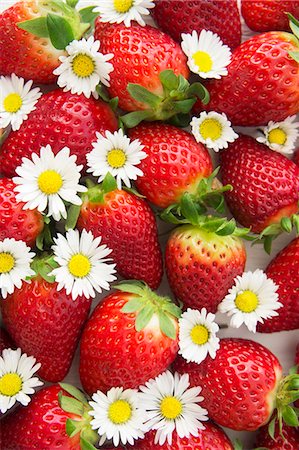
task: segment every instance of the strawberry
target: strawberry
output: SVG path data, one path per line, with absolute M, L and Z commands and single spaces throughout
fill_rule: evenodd
M 266 125 L 270 120 L 278 122 L 298 112 L 299 108 L 299 64 L 289 53 L 294 51 L 294 58 L 299 49 L 298 41 L 294 35 L 283 32 L 270 32 L 255 36 L 241 44 L 233 53 L 231 62 L 228 67 L 228 75 L 218 80 L 214 80 L 206 84 L 211 100 L 204 109 L 226 114 L 233 125 L 248 126 L 257 126 Z M 195 111 L 202 109 L 202 105 L 196 104 Z
M 35 83 L 53 84 L 57 78 L 53 74 L 53 70 L 60 64 L 59 57 L 64 54 L 63 49 L 74 39 L 80 39 L 84 32 L 89 28 L 89 24 L 81 22 L 80 13 L 68 3 L 58 2 L 54 0 L 26 0 L 18 2 L 0 14 L 0 51 L 1 55 L 0 66 L 0 74 L 9 75 L 13 73 L 26 79 L 32 79 Z
M 277 408 L 280 425 L 282 417 L 288 423 L 294 420 L 294 412 L 288 404 L 292 402 L 294 395 L 298 395 L 298 386 L 299 376 L 295 374 L 282 378 L 282 368 L 278 360 L 273 353 L 259 343 L 249 340 L 232 338 L 220 339 L 220 346 L 213 360 L 209 355 L 201 364 L 189 363 L 180 357 L 174 362 L 174 368 L 177 372 L 189 374 L 191 386 L 202 386 L 201 395 L 205 398 L 201 405 L 208 410 L 209 418 L 218 424 L 236 430 L 244 430 L 253 431 L 266 424 L 271 418 L 274 408 Z
M 155 0 L 155 7 L 152 11 L 152 15 L 161 30 L 165 32 L 180 43 L 182 33 L 190 33 L 194 30 L 199 33 L 204 29 L 209 30 L 219 35 L 222 41 L 232 49 L 236 48 L 241 42 L 241 27 L 240 16 L 236 0 L 195 0 L 186 2 L 183 0 Z
M 299 436 L 299 429 L 295 427 L 283 425 L 282 432 L 283 436 L 281 436 L 278 425 L 276 425 L 275 429 L 274 440 L 269 434 L 268 427 L 266 426 L 261 427 L 258 432 L 255 443 L 255 446 L 265 448 L 268 450 L 298 450 Z
M 116 264 L 116 268 L 119 274 L 125 278 L 142 280 L 154 289 L 158 287 L 162 279 L 163 269 L 162 256 L 157 233 L 157 227 L 154 214 L 144 199 L 126 191 L 117 189 L 115 180 L 107 177 L 110 183 L 104 181 L 102 185 L 94 185 L 89 181 L 89 191 L 82 197 L 83 203 L 81 207 L 77 225 L 78 230 L 85 229 L 92 232 L 95 237 L 102 236 L 102 243 L 106 244 L 112 251 L 111 256 Z
M 205 430 L 198 430 L 199 436 L 195 437 L 191 435 L 188 437 L 180 438 L 175 430 L 172 435 L 172 444 L 170 445 L 167 441 L 162 445 L 156 444 L 154 443 L 155 431 L 148 432 L 143 440 L 138 441 L 138 450 L 233 450 L 233 446 L 229 439 L 226 435 L 223 430 L 211 422 L 205 422 L 204 424 Z
M 2 327 L 0 327 L 0 354 L 2 354 L 3 350 L 7 348 L 11 348 L 14 349 L 16 348 L 15 345 L 5 329 Z
M 295 151 L 294 155 L 293 160 L 298 167 L 299 165 L 299 148 Z
M 67 295 L 64 290 L 57 292 L 57 284 L 50 279 L 47 274 L 53 268 L 49 257 L 35 258 L 32 268 L 38 275 L 32 279 L 30 284 L 24 283 L 21 288 L 1 301 L 1 308 L 3 321 L 8 331 L 18 346 L 26 353 L 35 357 L 37 361 L 41 363 L 41 367 L 38 373 L 40 377 L 47 381 L 54 382 L 62 380 L 68 373 L 83 325 L 88 316 L 92 300 L 80 297 L 73 301 L 71 294 Z
M 242 0 L 241 5 L 241 11 L 243 18 L 250 29 L 261 32 L 269 31 L 282 30 L 289 31 L 289 21 L 286 12 L 290 13 L 296 17 L 299 16 L 299 0 Z
M 96 443 L 98 439 L 97 434 L 91 430 L 90 423 L 91 417 L 87 415 L 90 408 L 83 394 L 75 388 L 66 384 L 45 387 L 35 394 L 27 407 L 20 407 L 4 418 L 1 422 L 1 442 L 3 450 L 32 450 L 36 449 L 45 450 L 80 450 L 84 448 L 95 449 L 92 444 Z M 66 429 L 78 432 L 71 437 L 68 436 Z M 88 442 L 89 447 L 86 447 Z
M 35 242 L 38 235 L 42 232 L 44 225 L 43 217 L 41 213 L 36 210 L 23 210 L 24 203 L 16 201 L 16 194 L 14 191 L 15 185 L 11 179 L 7 178 L 2 178 L 0 181 L 0 239 L 1 241 L 7 238 L 12 238 L 24 241 L 27 245 L 31 247 L 35 246 Z
M 148 124 L 144 123 L 131 130 L 129 134 L 132 139 L 138 139 L 144 147 L 143 150 L 147 153 L 148 157 L 141 161 L 138 167 L 143 171 L 143 176 L 138 178 L 135 183 L 138 190 L 150 201 L 157 206 L 166 207 L 173 203 L 178 202 L 184 192 L 195 193 L 199 183 L 202 178 L 207 177 L 212 174 L 212 162 L 209 154 L 203 144 L 196 142 L 192 135 L 182 130 L 170 125 L 155 123 Z
M 54 153 L 56 153 L 66 146 L 70 148 L 72 154 L 77 155 L 77 164 L 86 164 L 86 159 L 85 155 L 92 150 L 92 142 L 96 140 L 96 131 L 103 132 L 106 130 L 113 131 L 117 130 L 117 120 L 112 110 L 109 105 L 101 101 L 92 98 L 88 99 L 83 95 L 72 94 L 69 92 L 64 92 L 59 88 L 42 96 L 37 103 L 35 112 L 34 110 L 18 131 L 11 132 L 3 144 L 0 153 L 0 165 L 2 173 L 6 176 L 14 176 L 16 167 L 20 165 L 23 157 L 30 157 L 33 152 L 39 153 L 40 147 L 50 144 Z
M 178 319 L 181 310 L 167 298 L 160 297 L 143 284 L 139 282 L 133 283 L 126 282 L 115 287 L 121 291 L 108 295 L 96 308 L 87 323 L 82 336 L 80 352 L 80 378 L 85 391 L 91 394 L 98 390 L 107 391 L 112 387 L 137 388 L 149 379 L 155 377 L 166 369 L 173 362 L 178 350 Z
M 279 309 L 279 315 L 275 317 L 258 324 L 257 331 L 264 333 L 271 333 L 286 330 L 290 330 L 299 328 L 299 236 L 288 245 L 271 261 L 266 270 L 267 276 L 273 280 L 278 286 L 279 301 L 283 304 L 283 307 Z
M 220 154 L 221 162 L 221 172 L 223 184 L 232 184 L 233 190 L 225 193 L 227 203 L 234 217 L 244 226 L 249 227 L 255 232 L 260 232 L 271 224 L 278 224 L 283 217 L 290 217 L 298 211 L 299 187 L 299 170 L 297 166 L 283 155 L 271 150 L 263 144 L 258 143 L 254 138 L 242 135 L 224 151 Z

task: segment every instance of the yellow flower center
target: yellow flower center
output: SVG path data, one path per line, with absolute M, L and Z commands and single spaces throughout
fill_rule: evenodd
M 133 0 L 114 0 L 114 7 L 117 12 L 122 13 L 128 12 L 133 5 Z
M 76 254 L 71 257 L 71 258 L 68 264 L 68 266 L 70 273 L 74 276 L 79 278 L 83 278 L 87 276 L 89 273 L 91 268 L 91 264 L 90 261 L 85 255 L 81 254 Z
M 17 394 L 21 390 L 22 386 L 22 380 L 18 374 L 16 373 L 7 373 L 0 378 L 0 394 L 11 397 Z
M 109 406 L 108 415 L 110 421 L 117 425 L 126 423 L 131 418 L 132 414 L 132 410 L 131 406 L 127 401 L 123 400 L 118 400 L 114 402 Z
M 209 332 L 207 328 L 203 325 L 198 325 L 194 326 L 190 333 L 191 337 L 193 343 L 198 345 L 202 345 L 208 342 L 209 336 Z
M 72 62 L 72 67 L 73 71 L 78 77 L 83 78 L 89 77 L 95 70 L 95 65 L 93 60 L 89 55 L 85 54 L 77 54 L 79 55 L 75 56 Z
M 238 294 L 235 300 L 235 304 L 239 310 L 245 313 L 249 313 L 255 311 L 259 303 L 258 296 L 257 298 L 256 294 L 251 291 L 245 291 L 239 294 Z
M 46 170 L 39 175 L 38 180 L 38 186 L 41 191 L 47 195 L 55 194 L 59 191 L 62 186 L 63 182 L 61 175 L 57 172 L 53 170 Z
M 203 138 L 206 139 L 210 138 L 213 142 L 214 141 L 220 138 L 222 133 L 222 128 L 221 124 L 217 120 L 213 118 L 208 118 L 210 119 L 205 119 L 200 125 L 199 130 L 200 128 L 200 133 Z
M 9 253 L 0 253 L 0 274 L 3 273 L 9 273 L 13 268 L 15 264 L 15 260 L 13 256 Z
M 164 418 L 171 420 L 176 419 L 181 414 L 183 407 L 182 409 L 182 404 L 177 398 L 172 396 L 168 396 L 163 399 L 160 405 L 160 409 L 162 414 Z
M 20 95 L 16 93 L 10 93 L 4 100 L 4 110 L 7 112 L 12 113 L 16 113 L 21 108 L 22 104 L 22 99 Z
M 200 72 L 208 72 L 212 69 L 213 63 L 211 58 L 209 54 L 205 52 L 201 51 L 197 51 L 197 52 L 193 54 L 193 59 L 195 64 L 198 68 Z
M 123 167 L 126 161 L 126 156 L 125 152 L 121 149 L 111 149 L 107 154 L 107 161 L 110 166 L 114 168 L 118 168 Z
M 271 130 L 268 135 L 268 139 L 269 143 L 272 143 L 280 145 L 286 144 L 285 143 L 287 139 L 287 135 L 284 130 L 280 129 L 281 128 L 276 128 L 272 130 Z

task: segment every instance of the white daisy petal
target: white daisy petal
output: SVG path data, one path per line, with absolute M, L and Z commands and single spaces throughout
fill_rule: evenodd
M 154 1 L 150 0 L 101 0 L 100 5 L 93 10 L 100 13 L 100 22 L 118 23 L 124 22 L 125 26 L 128 27 L 131 25 L 131 21 L 136 21 L 140 26 L 145 26 L 145 23 L 142 17 L 144 15 L 149 15 L 148 9 L 154 8 Z
M 278 287 L 262 270 L 258 269 L 253 272 L 247 272 L 240 276 L 236 277 L 234 285 L 218 307 L 219 312 L 226 313 L 231 317 L 230 325 L 235 328 L 239 328 L 244 323 L 251 332 L 256 332 L 256 327 L 258 322 L 263 323 L 264 319 L 269 319 L 278 315 L 277 310 L 283 306 L 279 301 L 279 297 L 277 293 Z
M 296 147 L 296 142 L 299 135 L 299 122 L 295 122 L 297 116 L 293 115 L 280 122 L 276 122 L 270 121 L 266 127 L 262 127 L 261 130 L 264 135 L 260 137 L 257 137 L 257 141 L 262 143 L 266 145 L 271 149 L 280 153 L 292 154 Z

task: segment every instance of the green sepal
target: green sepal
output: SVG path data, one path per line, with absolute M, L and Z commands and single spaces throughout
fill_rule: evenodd
M 67 211 L 67 217 L 65 225 L 65 230 L 67 231 L 75 228 L 80 214 L 81 208 L 81 206 L 79 205 L 75 205 L 71 204 Z
M 196 99 L 194 98 L 190 98 L 192 99 L 181 100 L 175 101 L 173 104 L 173 111 L 184 114 L 187 114 L 192 108 L 196 102 Z
M 273 240 L 284 232 L 291 233 L 294 227 L 298 235 L 299 233 L 299 214 L 292 214 L 291 218 L 287 217 L 282 218 L 279 223 L 275 223 L 268 226 L 255 238 L 253 244 L 262 242 L 264 246 L 265 251 L 269 254 L 271 253 Z
M 175 339 L 176 337 L 176 330 L 173 323 L 167 314 L 164 313 L 166 312 L 160 311 L 158 312 L 159 322 L 160 328 L 163 334 L 168 337 L 172 339 Z
M 187 93 L 188 96 L 194 95 L 199 98 L 204 105 L 208 104 L 210 100 L 210 95 L 208 91 L 205 86 L 198 82 L 194 83 L 188 88 Z
M 75 37 L 71 26 L 65 18 L 58 15 L 49 13 L 47 16 L 47 26 L 49 34 L 50 39 L 52 44 L 55 48 L 60 50 L 64 50 L 69 43 L 73 41 Z
M 268 425 L 268 432 L 271 438 L 274 439 L 275 439 L 275 431 L 276 417 L 274 417 L 270 422 Z
M 45 17 L 37 17 L 39 18 L 32 19 L 17 23 L 18 28 L 19 28 L 28 32 L 34 35 L 42 38 L 46 38 L 49 37 L 49 33 L 47 25 L 47 18 Z
M 77 388 L 69 384 L 65 383 L 59 383 L 60 387 L 65 391 L 71 395 L 73 397 L 79 401 L 83 403 L 86 403 L 86 398 L 84 394 Z
M 179 113 L 169 119 L 168 122 L 168 123 L 177 127 L 185 128 L 189 126 L 190 122 L 190 114 L 185 114 Z
M 139 102 L 148 104 L 150 107 L 154 108 L 158 106 L 161 102 L 162 98 L 154 94 L 142 86 L 137 84 L 131 83 L 130 82 L 127 86 L 127 90 L 131 96 L 133 98 L 137 101 Z
M 236 439 L 233 444 L 233 446 L 234 450 L 243 450 L 243 445 L 239 439 Z
M 168 89 L 169 91 L 173 91 L 177 89 L 178 85 L 178 79 L 173 70 L 168 69 L 163 71 L 159 74 L 159 78 L 164 88 Z
M 68 418 L 66 422 L 66 432 L 68 436 L 72 438 L 82 430 L 82 424 L 78 421 Z
M 133 195 L 139 197 L 137 198 L 141 198 L 145 199 L 147 197 L 141 194 L 135 189 L 131 187 L 129 188 L 126 186 L 125 186 L 121 188 L 123 189 L 123 190 Z
M 68 5 L 73 8 L 75 8 L 79 0 L 66 0 L 67 5 Z
M 297 375 L 299 367 L 298 365 L 294 365 L 296 366 L 292 366 L 289 370 L 289 374 L 292 375 Z
M 80 438 L 80 446 L 81 450 L 96 450 L 96 448 L 82 436 Z
M 299 22 L 292 14 L 288 13 L 287 14 L 287 15 L 289 19 L 289 25 L 291 29 L 295 36 L 299 39 Z
M 63 395 L 62 392 L 59 392 L 58 397 L 58 401 L 61 408 L 66 412 L 77 415 L 81 417 L 83 416 L 84 412 L 84 407 L 82 403 L 77 400 L 73 398 L 69 397 Z
M 135 327 L 138 332 L 145 328 L 148 324 L 153 316 L 154 312 L 154 307 L 150 304 L 146 304 L 137 314 L 136 320 L 135 323 Z
M 36 275 L 32 277 L 39 275 L 46 281 L 50 283 L 54 283 L 55 282 L 55 278 L 54 276 L 50 276 L 49 273 L 54 269 L 58 267 L 58 264 L 56 263 L 52 254 L 45 253 L 40 256 L 38 256 L 34 257 L 32 264 L 31 262 L 31 267 L 33 271 L 34 271 Z
M 99 13 L 93 12 L 95 5 L 94 6 L 90 6 L 80 9 L 79 12 L 81 19 L 83 23 L 88 23 L 92 25 L 93 27 L 95 19 L 98 17 Z
M 101 185 L 101 188 L 104 194 L 108 193 L 112 191 L 117 190 L 117 184 L 116 179 L 112 176 L 110 172 L 107 172 L 107 173 Z
M 101 84 L 98 84 L 96 88 L 96 92 L 98 93 L 100 98 L 105 102 L 108 103 L 110 102 L 110 98 L 108 93 L 105 87 L 100 83 Z
M 116 112 L 118 107 L 119 101 L 119 97 L 113 97 L 113 98 L 109 100 L 109 104 L 111 108 L 114 112 Z
M 192 198 L 192 195 L 189 193 L 184 193 L 181 199 L 180 205 L 181 209 L 181 213 L 191 224 L 196 225 L 199 223 L 199 216 L 198 211 L 196 207 L 196 205 Z
M 126 128 L 132 128 L 136 126 L 143 121 L 143 120 L 148 119 L 151 117 L 151 111 L 149 110 L 144 110 L 142 111 L 137 111 L 126 114 L 120 118 Z
M 36 241 L 36 247 L 41 251 L 50 249 L 50 248 L 54 243 L 52 235 L 54 232 L 54 226 L 49 217 L 45 216 L 43 216 L 44 224 L 44 226 L 40 234 L 37 236 Z
M 129 280 L 124 280 L 126 281 L 121 281 L 121 282 L 114 286 L 114 288 L 123 292 L 131 293 L 137 295 L 142 296 L 145 288 L 146 288 L 146 284 L 145 283 L 141 281 Z
M 140 310 L 143 306 L 144 304 L 142 299 L 138 297 L 137 298 L 133 298 L 126 303 L 122 308 L 121 311 L 125 313 L 133 313 Z
M 282 411 L 282 415 L 283 421 L 287 424 L 285 425 L 291 426 L 298 427 L 299 423 L 299 421 L 297 415 L 291 406 L 286 406 Z

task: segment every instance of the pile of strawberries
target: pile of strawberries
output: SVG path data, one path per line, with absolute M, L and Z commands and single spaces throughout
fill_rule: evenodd
M 240 441 L 232 443 L 221 426 L 238 431 L 256 431 L 256 448 L 297 450 L 299 445 L 298 410 L 294 405 L 299 398 L 299 372 L 295 365 L 286 376 L 276 355 L 253 339 L 242 339 L 242 324 L 252 332 L 269 333 L 299 329 L 299 148 L 295 149 L 299 130 L 299 21 L 299 0 L 238 0 L 94 0 L 80 9 L 76 0 L 21 0 L 0 13 L 0 305 L 2 317 L 0 371 L 0 447 L 4 450 L 84 450 L 118 448 L 145 450 L 222 450 L 243 449 Z M 283 233 L 289 234 L 289 244 L 273 257 L 265 271 L 245 272 L 247 255 L 244 239 L 270 253 L 273 240 Z M 239 338 L 217 338 L 221 327 L 217 313 L 227 314 L 232 328 L 239 328 Z M 68 374 L 78 347 L 80 386 L 75 387 L 62 382 Z M 241 15 L 249 28 L 257 33 L 241 43 Z M 158 293 L 164 273 L 172 295 L 166 298 Z M 156 26 L 145 25 L 142 19 L 150 13 Z M 99 298 L 98 293 L 111 288 L 112 292 Z

